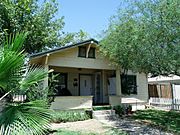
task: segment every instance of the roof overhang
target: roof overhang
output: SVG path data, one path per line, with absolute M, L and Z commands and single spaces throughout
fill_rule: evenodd
M 73 44 L 60 47 L 46 51 L 38 53 L 37 53 L 30 55 L 30 59 L 40 58 L 41 57 L 49 55 L 55 53 L 66 50 L 67 49 L 73 48 L 84 45 L 89 44 L 93 44 L 98 45 L 98 41 L 94 39 L 91 39 L 81 42 Z

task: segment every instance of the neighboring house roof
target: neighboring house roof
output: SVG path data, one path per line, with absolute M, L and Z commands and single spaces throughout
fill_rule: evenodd
M 30 60 L 32 58 L 44 56 L 48 54 L 57 52 L 61 50 L 64 50 L 65 49 L 74 47 L 83 45 L 93 43 L 98 44 L 98 41 L 92 38 L 91 39 L 84 41 L 73 44 L 60 47 L 50 50 L 38 53 L 37 53 L 30 55 Z
M 152 84 L 155 83 L 180 83 L 180 76 L 174 75 L 168 77 L 164 76 L 159 76 L 151 78 L 148 78 L 148 83 Z

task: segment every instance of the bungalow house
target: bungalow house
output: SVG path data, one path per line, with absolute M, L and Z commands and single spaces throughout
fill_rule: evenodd
M 56 109 L 71 109 L 90 108 L 94 105 L 102 105 L 107 104 L 114 105 L 118 105 L 122 103 L 122 98 L 124 98 L 123 101 L 126 102 L 131 98 L 147 102 L 148 96 L 148 84 L 146 75 L 143 73 L 136 73 L 129 71 L 126 78 L 122 75 L 120 70 L 118 67 L 114 67 L 108 59 L 102 55 L 99 51 L 98 41 L 91 39 L 85 41 L 51 50 L 44 52 L 34 54 L 30 56 L 30 63 L 44 66 L 48 70 L 53 69 L 55 74 L 59 73 L 58 81 L 56 88 L 56 96 L 53 103 L 52 102 L 51 108 Z M 44 86 L 48 86 L 48 77 L 44 82 Z M 123 88 L 128 85 L 127 89 Z

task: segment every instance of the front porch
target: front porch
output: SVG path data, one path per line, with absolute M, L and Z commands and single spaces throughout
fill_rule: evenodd
M 92 105 L 116 105 L 121 103 L 120 96 L 121 95 L 116 95 L 121 93 L 120 78 L 120 74 L 115 80 L 114 76 L 119 72 L 114 70 L 92 69 L 80 68 L 61 67 L 49 66 L 48 69 L 53 69 L 55 74 L 60 74 L 58 78 L 58 81 L 56 87 L 56 93 L 57 91 L 53 104 L 52 102 L 51 108 L 56 110 L 63 109 L 61 110 L 74 109 L 79 109 L 92 108 Z M 115 83 L 118 81 L 120 83 Z M 47 81 L 44 82 L 47 83 Z

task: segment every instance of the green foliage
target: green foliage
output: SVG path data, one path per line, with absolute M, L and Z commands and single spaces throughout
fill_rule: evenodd
M 6 93 L 5 95 L 12 97 L 13 95 L 27 95 L 28 99 L 20 101 L 14 101 L 11 97 L 10 99 L 0 115 L 0 134 L 7 135 L 23 135 L 28 133 L 30 135 L 39 134 L 37 135 L 45 134 L 49 126 L 49 122 L 51 117 L 46 101 L 46 97 L 40 97 L 44 100 L 36 100 L 39 98 L 29 98 L 29 95 L 38 97 L 37 96 L 38 93 L 34 92 L 34 89 L 38 89 L 38 84 L 47 76 L 48 72 L 41 68 L 30 67 L 27 71 L 25 65 L 24 67 L 25 59 L 24 61 L 25 56 L 23 52 L 23 42 L 28 34 L 16 34 L 16 36 L 10 38 L 6 36 L 6 41 L 1 45 L 0 54 L 0 85 L 2 93 Z M 41 90 L 41 91 L 43 95 L 44 90 Z M 1 100 L 6 96 L 3 96 L 0 100 Z M 26 102 L 30 100 L 32 102 Z
M 3 0 L 0 4 L 0 44 L 3 39 L 4 39 L 6 34 L 8 35 L 19 32 L 27 32 L 29 33 L 25 42 L 25 48 L 26 52 L 31 53 L 39 52 L 40 51 L 73 42 L 75 42 L 78 40 L 82 40 L 85 38 L 87 38 L 87 34 L 81 30 L 79 32 L 75 33 L 67 33 L 63 32 L 63 28 L 65 24 L 64 21 L 64 17 L 57 18 L 56 14 L 58 13 L 58 2 L 55 0 L 48 0 L 44 1 L 38 0 Z
M 21 71 L 22 67 L 23 63 L 24 65 L 24 60 L 25 56 L 22 54 L 22 50 L 23 42 L 25 39 L 27 35 L 25 34 L 17 34 L 16 37 L 12 37 L 11 40 L 11 41 L 7 39 L 0 47 L 0 88 L 1 86 L 4 90 L 9 91 L 8 87 L 11 86 L 13 82 L 15 83 L 20 80 L 20 75 L 19 71 Z
M 43 86 L 43 82 L 41 82 L 45 79 L 44 78 L 48 77 L 48 72 L 44 70 L 45 69 L 39 66 L 31 66 L 26 69 L 25 75 L 21 81 L 19 82 L 20 86 L 19 91 L 21 94 L 26 94 L 28 101 L 41 100 L 47 100 L 48 94 L 48 88 L 44 88 Z
M 110 130 L 105 133 L 105 135 L 129 135 L 127 133 L 117 128 L 111 128 Z
M 74 131 L 62 130 L 63 129 L 59 130 L 55 133 L 52 135 L 97 135 L 93 133 L 83 133 L 79 131 Z
M 67 111 L 58 111 L 53 113 L 52 116 L 53 114 L 52 122 L 58 123 L 61 122 L 68 122 L 81 121 L 86 120 L 91 118 L 91 116 L 87 113 L 86 112 L 86 111 L 79 110 L 75 110 L 71 111 L 69 110 Z
M 20 88 L 26 90 L 31 86 L 35 84 L 37 84 L 37 80 L 40 81 L 44 80 L 45 77 L 49 77 L 48 76 L 47 72 L 44 72 L 44 69 L 41 67 L 37 67 L 33 66 L 29 68 L 25 74 L 26 74 L 22 81 L 20 83 Z
M 20 104 L 16 103 L 6 105 L 6 106 L 2 112 L 2 114 L 0 117 L 1 132 L 0 133 L 4 135 L 20 135 L 27 134 L 27 133 L 31 135 L 34 134 L 45 134 L 47 131 L 49 127 L 49 122 L 51 118 L 50 111 L 46 108 L 48 107 L 45 101 L 34 101 L 33 102 L 21 103 Z
M 150 73 L 155 76 L 155 75 L 159 75 L 180 74 L 180 56 L 179 58 L 180 50 L 180 42 L 179 38 L 180 34 L 179 24 L 180 20 L 180 7 L 179 9 L 180 1 L 178 0 L 144 0 L 140 1 L 127 1 L 125 9 L 120 9 L 114 17 L 113 16 L 108 29 L 105 33 L 104 37 L 100 44 L 101 44 L 101 50 L 105 56 L 109 56 L 110 60 L 114 62 L 114 65 L 118 66 L 126 71 L 129 69 L 138 72 Z
M 136 112 L 133 116 L 134 119 L 147 120 L 149 120 L 150 121 L 152 125 L 157 126 L 160 128 L 171 131 L 175 133 L 180 133 L 180 114 L 179 112 L 171 111 L 152 110 L 138 110 L 140 111 L 136 111 Z
M 111 108 L 111 106 L 93 106 L 93 109 L 94 111 L 99 110 L 110 110 Z
M 125 113 L 125 107 L 118 105 L 116 106 L 115 106 L 112 108 L 116 111 L 114 112 L 120 116 L 124 115 Z
M 113 109 L 116 111 L 114 112 L 120 116 L 120 117 L 126 114 L 131 114 L 132 112 L 132 105 L 116 105 L 118 106 L 113 106 Z

